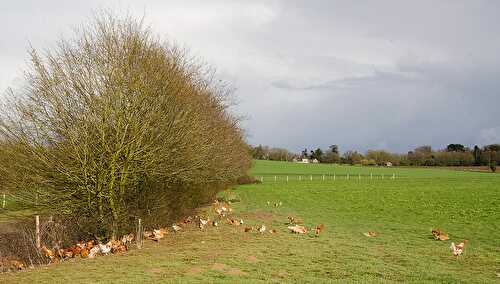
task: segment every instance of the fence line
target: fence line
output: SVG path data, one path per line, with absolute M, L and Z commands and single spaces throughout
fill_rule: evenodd
M 281 175 L 269 174 L 259 175 L 255 178 L 260 179 L 261 182 L 268 181 L 280 182 L 284 181 L 288 182 L 293 181 L 319 181 L 323 182 L 336 181 L 338 177 L 345 177 L 345 180 L 351 180 L 352 173 L 341 174 L 333 173 L 327 174 L 310 174 L 308 179 L 306 174 L 304 180 L 302 175 L 298 174 L 286 175 Z M 357 178 L 353 178 L 352 180 L 357 180 L 359 181 L 364 180 L 368 180 L 372 181 L 375 179 L 386 179 L 386 174 L 375 174 L 371 173 L 367 174 L 362 174 L 358 173 Z M 394 180 L 401 177 L 394 173 L 388 176 L 389 179 Z

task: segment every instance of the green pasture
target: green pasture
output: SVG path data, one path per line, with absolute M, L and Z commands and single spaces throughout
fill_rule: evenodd
M 499 283 L 500 277 L 500 175 L 432 169 L 410 169 L 299 164 L 280 162 L 257 161 L 251 171 L 257 178 L 264 177 L 264 183 L 239 186 L 220 194 L 240 201 L 233 204 L 235 211 L 234 216 L 245 221 L 244 227 L 261 225 L 278 230 L 276 234 L 243 233 L 243 226 L 222 225 L 202 231 L 193 228 L 169 236 L 158 244 L 149 242 L 143 250 L 132 250 L 123 255 L 82 260 L 76 259 L 47 267 L 0 275 L 0 282 L 11 283 L 137 283 L 162 281 L 166 283 L 338 283 L 354 282 L 383 283 L 402 282 L 417 283 Z M 307 227 L 313 227 L 321 223 L 325 224 L 325 230 L 318 239 L 312 235 L 294 235 L 287 232 L 287 216 L 293 216 Z M 465 253 L 458 259 L 453 256 L 449 248 L 451 241 L 459 242 L 465 239 L 470 240 Z M 450 235 L 450 241 L 435 241 L 430 233 L 432 227 L 438 227 Z M 378 237 L 368 238 L 362 234 L 368 231 L 377 231 Z M 340 177 L 334 180 L 327 177 L 334 173 Z M 276 207 L 272 204 L 280 202 L 282 206 Z M 298 175 L 304 177 L 301 181 L 297 180 Z

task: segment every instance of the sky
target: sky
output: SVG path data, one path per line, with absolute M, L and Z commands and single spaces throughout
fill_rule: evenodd
M 421 145 L 430 145 L 437 150 L 452 142 L 468 146 L 500 143 L 500 16 L 500 1 L 258 1 L 206 1 L 93 1 L 33 1 L 0 1 L 0 92 L 22 85 L 22 74 L 28 63 L 27 49 L 30 45 L 40 50 L 53 48 L 58 38 L 72 36 L 74 27 L 87 23 L 95 11 L 106 9 L 142 18 L 159 37 L 188 48 L 192 54 L 218 70 L 218 75 L 234 87 L 237 104 L 231 110 L 244 118 L 242 124 L 250 144 L 286 148 L 294 152 L 337 144 L 342 152 L 354 149 L 362 152 L 371 149 L 405 152 Z

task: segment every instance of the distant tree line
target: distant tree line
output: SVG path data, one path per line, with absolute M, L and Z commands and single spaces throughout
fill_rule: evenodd
M 489 166 L 495 169 L 497 163 L 500 159 L 500 144 L 495 144 L 487 145 L 483 147 L 475 146 L 471 149 L 461 144 L 449 144 L 446 148 L 435 151 L 431 146 L 420 146 L 405 154 L 393 153 L 382 150 L 369 150 L 363 154 L 354 150 L 349 150 L 340 154 L 338 145 L 331 145 L 325 150 L 319 148 L 309 151 L 305 149 L 299 154 L 291 152 L 282 148 L 272 148 L 260 145 L 251 148 L 251 153 L 254 159 L 258 159 L 282 161 L 289 161 L 306 158 L 311 159 L 316 159 L 322 163 L 357 164 L 371 166 L 379 165 L 410 166 Z

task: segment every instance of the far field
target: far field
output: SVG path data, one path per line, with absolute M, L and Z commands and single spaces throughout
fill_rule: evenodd
M 95 259 L 77 259 L 54 265 L 18 273 L 0 274 L 0 282 L 13 283 L 69 282 L 74 283 L 111 282 L 115 283 L 157 281 L 181 283 L 231 283 L 238 282 L 253 283 L 286 282 L 290 283 L 361 282 L 400 282 L 491 283 L 500 281 L 500 175 L 454 171 L 441 169 L 411 169 L 377 168 L 302 164 L 279 162 L 257 161 L 252 171 L 256 178 L 265 180 L 262 184 L 243 185 L 220 194 L 227 197 L 237 198 L 241 201 L 233 203 L 234 216 L 244 220 L 244 226 L 223 225 L 200 231 L 194 228 L 175 234 L 171 234 L 158 245 L 149 241 L 143 250 L 134 249 L 123 255 L 102 257 Z M 288 215 L 294 216 L 310 228 L 322 223 L 327 226 L 320 238 L 287 233 L 286 224 Z M 451 241 L 458 242 L 465 239 L 470 240 L 465 253 L 457 261 L 449 249 Z M 277 234 L 244 233 L 242 227 L 262 225 L 278 230 Z M 436 226 L 448 233 L 452 240 L 441 242 L 433 239 L 430 230 Z M 368 231 L 377 231 L 378 237 L 368 238 L 362 234 Z M 271 205 L 279 202 L 283 203 L 281 207 Z

